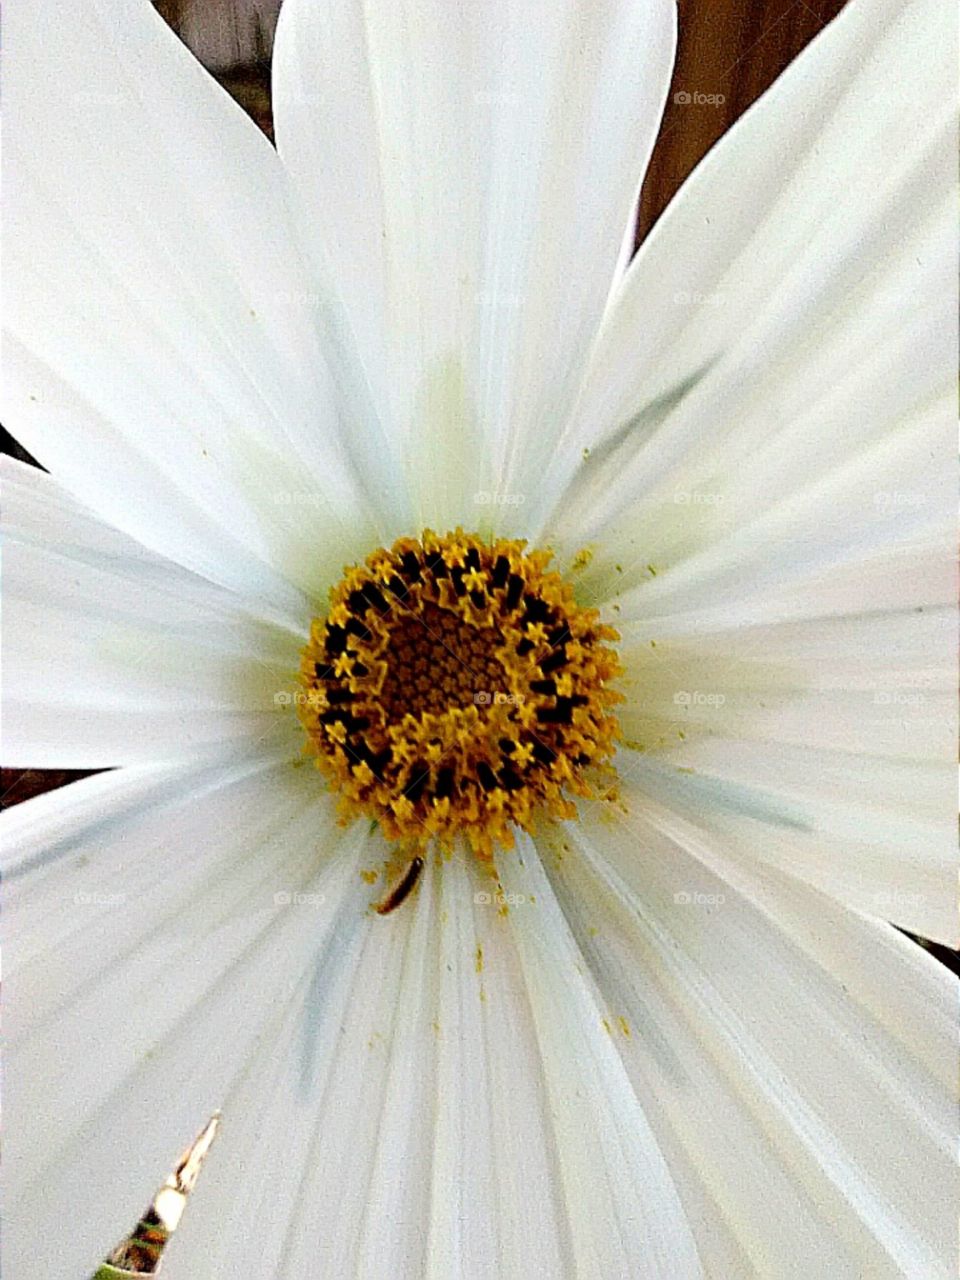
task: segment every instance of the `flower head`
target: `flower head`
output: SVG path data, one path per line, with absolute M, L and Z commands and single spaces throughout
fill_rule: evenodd
M 522 543 L 499 540 L 489 543 L 460 531 L 440 538 L 428 530 L 418 539 L 404 539 L 347 573 L 331 594 L 331 618 L 316 621 L 301 660 L 301 679 L 306 692 L 301 715 L 316 762 L 338 790 L 345 822 L 365 812 L 379 822 L 388 840 L 436 841 L 448 851 L 459 836 L 488 861 L 495 845 L 512 846 L 514 826 L 529 830 L 535 817 L 574 818 L 577 810 L 564 795 L 565 786 L 586 797 L 594 795 L 585 775 L 611 757 L 618 725 L 608 709 L 620 698 L 610 685 L 620 670 L 610 642 L 619 638 L 594 609 L 579 608 L 569 584 L 547 570 L 549 555 L 526 552 Z
M 10 764 L 108 770 L 4 814 L 6 944 L 6 1267 L 12 1277 L 89 1275 L 134 1222 L 178 1151 L 220 1110 L 220 1133 L 163 1258 L 165 1280 L 305 1277 L 926 1276 L 953 1274 L 954 1223 L 945 1201 L 955 1120 L 955 983 L 892 924 L 947 944 L 955 939 L 952 498 L 939 457 L 954 418 L 954 22 L 947 0 L 855 0 L 699 166 L 628 267 L 634 204 L 670 83 L 676 26 L 672 0 L 285 1 L 273 61 L 276 150 L 225 96 L 142 0 L 35 0 L 8 21 L 5 422 L 47 470 L 6 464 L 5 752 Z

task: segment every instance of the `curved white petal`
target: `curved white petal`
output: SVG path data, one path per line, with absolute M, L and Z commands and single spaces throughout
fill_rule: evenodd
M 854 0 L 711 152 L 681 190 L 635 258 L 607 314 L 588 377 L 555 466 L 573 479 L 548 523 L 548 538 L 566 552 L 599 538 L 598 563 L 620 562 L 631 585 L 642 580 L 650 563 L 659 574 L 762 523 L 796 492 L 869 457 L 900 431 L 925 420 L 933 432 L 939 419 L 930 409 L 952 386 L 956 333 L 954 7 L 944 0 Z M 878 499 L 894 507 L 926 501 L 904 485 L 884 490 L 877 486 Z
M 203 1274 L 213 1280 L 244 1274 L 290 1278 L 313 1273 L 479 1280 L 544 1273 L 553 1277 L 684 1276 L 698 1273 L 674 1193 L 620 1064 L 600 1029 L 592 990 L 575 970 L 575 957 L 555 909 L 532 902 L 500 912 L 493 882 L 459 856 L 426 869 L 417 898 L 388 919 L 376 919 L 328 949 L 308 995 L 293 1011 L 285 1034 L 265 1043 L 238 1096 L 233 1121 L 225 1115 L 222 1140 L 168 1258 L 172 1280 Z M 550 1028 L 556 983 L 572 1001 Z M 603 1111 L 616 1101 L 618 1118 Z
M 4 504 L 4 592 L 5 596 L 3 760 L 17 766 L 85 768 L 169 760 L 227 743 L 246 749 L 257 743 L 284 739 L 295 756 L 302 742 L 294 710 L 300 649 L 306 638 L 280 621 L 263 616 L 260 600 L 245 600 L 173 564 L 105 525 L 43 471 L 4 459 L 1 463 Z
M 838 478 L 813 505 L 806 494 L 794 504 L 822 534 L 794 543 L 782 529 L 766 543 L 737 540 L 741 559 L 715 560 L 713 575 L 691 561 L 612 602 L 611 614 L 621 629 L 626 703 L 619 711 L 627 745 L 645 758 L 625 766 L 665 797 L 684 797 L 702 823 L 721 821 L 736 832 L 743 849 L 788 867 L 851 905 L 953 946 L 957 938 L 955 836 L 956 653 L 955 564 L 944 526 L 931 525 L 923 504 L 946 507 L 938 490 L 945 482 L 927 454 L 916 448 L 890 466 L 885 483 L 922 498 L 919 515 L 893 510 L 877 515 L 867 482 L 857 495 Z M 791 829 L 773 830 L 768 824 L 784 806 L 793 816 Z M 930 474 L 916 481 L 915 460 Z
M 396 485 L 366 496 L 350 441 L 362 437 L 362 408 L 346 400 L 321 341 L 330 305 L 297 245 L 286 176 L 267 140 L 189 54 L 149 5 L 138 0 L 101 0 L 65 9 L 53 0 L 43 0 L 9 21 L 7 107 L 12 139 L 6 170 L 5 423 L 35 456 L 98 514 L 147 546 L 218 583 L 296 609 L 301 588 L 317 592 L 339 569 L 359 531 L 369 543 L 381 526 L 392 531 L 404 502 Z
M 555 897 L 535 846 L 527 837 L 521 841 L 517 856 L 503 858 L 503 886 L 520 900 L 511 914 L 542 1052 L 565 1190 L 577 1276 L 597 1278 L 624 1273 L 632 1277 L 697 1277 L 701 1270 L 690 1224 L 681 1210 L 669 1169 L 647 1120 L 643 1095 L 632 1088 L 610 1040 L 603 1018 L 604 1008 L 585 964 L 584 956 Z
M 553 857 L 545 865 L 606 1003 L 612 1036 L 674 1175 L 709 1275 L 726 1276 L 949 1277 L 955 1269 L 955 1225 L 950 1196 L 939 1191 L 956 1185 L 955 1156 L 957 983 L 952 975 L 888 926 L 864 919 L 771 868 L 745 867 L 685 822 L 633 796 L 584 825 L 558 830 Z
M 393 5 L 287 0 L 282 9 L 274 52 L 275 119 L 279 151 L 302 193 L 318 258 L 332 257 L 343 274 L 352 324 L 372 370 L 385 370 L 390 399 L 420 523 L 493 525 L 508 511 L 514 524 L 533 501 L 610 292 L 624 233 L 658 125 L 674 56 L 675 5 L 668 0 L 514 0 L 512 4 L 451 5 L 440 0 L 409 0 Z
M 660 758 L 624 756 L 623 768 L 633 787 L 687 818 L 698 830 L 716 839 L 745 865 L 782 868 L 853 908 L 954 948 L 960 940 L 957 906 L 957 865 L 955 829 L 949 806 L 956 787 L 956 771 L 922 762 L 877 758 L 844 751 L 717 736 L 702 739 Z
M 360 927 L 370 893 L 357 873 L 364 829 L 344 836 L 333 823 L 333 807 L 312 773 L 280 760 L 205 769 L 139 767 L 91 778 L 17 807 L 3 817 L 7 961 L 5 1074 L 7 1198 L 3 1271 L 15 1280 L 44 1275 L 85 1276 L 127 1234 L 178 1156 L 216 1108 L 223 1107 L 225 1128 L 234 1118 L 229 1104 L 247 1063 L 266 1041 L 287 1031 L 289 1007 L 312 981 L 323 956 L 347 921 Z
M 622 622 L 658 620 L 668 630 L 702 630 L 713 626 L 849 613 L 871 608 L 904 609 L 942 601 L 951 586 L 953 503 L 949 473 L 944 464 L 954 432 L 952 397 L 943 392 L 852 458 L 840 460 L 822 475 L 799 476 L 774 505 L 752 504 L 718 488 L 708 493 L 715 500 L 673 527 L 673 555 L 658 560 L 643 537 L 649 512 L 639 503 L 622 527 L 604 530 L 602 548 L 581 579 L 581 595 L 608 601 Z M 705 493 L 701 490 L 679 490 L 686 496 Z M 904 571 L 889 571 L 900 560 Z M 626 534 L 631 518 L 637 526 Z
M 809 564 L 787 565 L 786 543 L 775 539 L 768 550 L 772 572 L 761 572 L 761 558 L 739 578 L 734 565 L 717 569 L 715 590 L 685 581 L 681 566 L 674 581 L 637 589 L 620 603 L 640 616 L 621 625 L 626 703 L 619 712 L 629 752 L 621 767 L 658 795 L 713 830 L 722 827 L 744 853 L 787 868 L 850 905 L 952 946 L 957 943 L 955 817 L 957 711 L 955 565 L 943 534 L 910 533 L 909 518 L 898 512 L 888 522 L 888 546 L 856 547 L 855 503 L 836 540 L 854 539 L 848 554 L 826 545 L 825 557 L 809 546 Z

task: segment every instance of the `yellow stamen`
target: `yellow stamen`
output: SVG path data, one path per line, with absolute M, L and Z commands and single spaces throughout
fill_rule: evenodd
M 610 708 L 621 698 L 610 686 L 621 670 L 611 643 L 620 636 L 602 623 L 596 610 L 578 607 L 569 584 L 549 569 L 550 553 L 526 550 L 523 541 L 486 542 L 459 529 L 441 538 L 427 529 L 419 539 L 405 538 L 348 570 L 333 591 L 327 619 L 315 621 L 302 658 L 300 715 L 318 765 L 340 794 L 343 821 L 363 815 L 377 820 L 387 838 L 421 851 L 434 836 L 444 850 L 462 836 L 480 857 L 490 858 L 495 846 L 512 847 L 514 826 L 530 830 L 538 815 L 569 819 L 577 811 L 563 791 L 582 796 L 595 795 L 588 775 L 608 766 L 619 730 Z

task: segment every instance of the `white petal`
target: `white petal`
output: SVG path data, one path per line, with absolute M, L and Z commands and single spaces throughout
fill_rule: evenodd
M 287 0 L 281 13 L 274 54 L 276 131 L 280 153 L 303 193 L 318 258 L 331 257 L 344 274 L 352 323 L 371 369 L 384 369 L 422 524 L 490 523 L 532 501 L 608 298 L 627 222 L 658 126 L 673 58 L 675 11 L 669 0 L 516 0 L 509 5 L 451 6 L 438 0 L 409 0 L 393 5 Z
M 718 1276 L 948 1277 L 954 1273 L 955 1227 L 950 1197 L 930 1190 L 954 1186 L 957 983 L 945 969 L 889 927 L 861 918 L 776 871 L 743 868 L 680 819 L 629 798 L 625 819 L 611 809 L 598 821 L 557 833 L 556 859 L 546 863 L 574 932 L 607 1001 L 614 1040 L 666 1155 L 710 1275 Z
M 10 22 L 8 108 L 19 124 L 7 171 L 6 424 L 33 454 L 98 514 L 153 549 L 215 581 L 293 608 L 299 600 L 293 584 L 312 592 L 326 585 L 358 538 L 370 542 L 378 525 L 392 526 L 394 488 L 365 498 L 350 443 L 363 425 L 334 382 L 320 338 L 328 304 L 296 244 L 286 178 L 275 152 L 247 117 L 210 78 L 148 5 L 136 0 L 99 0 L 66 10 L 54 0 L 42 0 Z
M 787 868 L 855 907 L 952 946 L 956 944 L 955 749 L 957 733 L 954 569 L 941 545 L 939 562 L 928 548 L 916 556 L 888 554 L 830 569 L 784 588 L 774 585 L 745 600 L 717 604 L 710 595 L 704 610 L 643 619 L 622 626 L 625 704 L 618 713 L 630 753 L 619 762 L 622 770 L 711 830 L 721 826 L 746 854 Z
M 696 742 L 663 758 L 625 757 L 622 767 L 632 786 L 684 816 L 747 865 L 779 867 L 827 892 L 840 902 L 954 948 L 958 945 L 955 832 L 951 831 L 949 802 L 955 790 L 955 770 L 823 749 L 816 750 L 720 737 Z
M 620 762 L 621 770 L 711 831 L 722 831 L 744 855 L 786 868 L 855 907 L 952 946 L 957 943 L 955 813 L 957 728 L 954 569 L 942 540 L 938 548 L 858 559 L 783 584 L 769 583 L 741 601 L 730 591 L 727 603 L 707 593 L 702 611 L 666 613 L 623 625 L 626 703 L 619 713 L 629 751 Z
M 797 491 L 874 454 L 903 427 L 923 421 L 936 431 L 931 405 L 952 387 L 956 329 L 954 10 L 945 0 L 854 0 L 713 150 L 680 192 L 636 257 L 608 314 L 585 388 L 555 466 L 575 479 L 557 507 L 548 538 L 566 551 L 602 535 L 632 585 L 653 563 L 658 573 L 763 522 Z M 905 483 L 886 491 L 878 482 L 873 494 L 891 505 L 929 502 Z M 829 523 L 841 524 L 847 513 L 838 509 Z
M 86 1275 L 133 1226 L 160 1181 L 215 1108 L 223 1106 L 225 1127 L 232 1118 L 229 1103 L 250 1057 L 284 1026 L 290 1002 L 312 982 L 317 959 L 341 922 L 366 914 L 369 892 L 356 872 L 363 828 L 344 838 L 333 823 L 333 808 L 314 776 L 280 761 L 205 770 L 141 767 L 87 779 L 4 814 L 7 952 L 12 970 L 5 983 L 8 1196 L 4 1263 L 11 1280 L 26 1280 L 37 1275 Z
M 532 1012 L 540 1039 L 566 1197 L 577 1276 L 598 1278 L 625 1272 L 632 1277 L 693 1277 L 701 1274 L 696 1249 L 664 1157 L 648 1124 L 641 1096 L 631 1087 L 603 1024 L 604 1007 L 586 970 L 583 953 L 569 929 L 531 840 L 522 840 L 518 857 L 503 858 L 503 886 L 522 900 L 512 911 L 515 934 L 529 989 Z
M 237 1273 L 291 1278 L 307 1274 L 518 1280 L 541 1271 L 550 1277 L 696 1275 L 676 1200 L 623 1070 L 600 1028 L 590 990 L 572 969 L 558 981 L 574 1002 L 562 1020 L 569 1039 L 541 1022 L 555 979 L 543 971 L 573 958 L 560 921 L 529 901 L 503 915 L 491 882 L 472 861 L 459 857 L 427 868 L 416 898 L 388 919 L 369 918 L 323 950 L 310 992 L 297 1005 L 284 1032 L 265 1042 L 236 1099 L 235 1111 L 168 1257 L 171 1280 L 189 1280 L 201 1270 L 211 1280 L 231 1280 Z M 518 917 L 523 910 L 543 932 L 541 956 Z M 679 1250 L 657 1269 L 657 1250 L 667 1240 Z M 603 1110 L 614 1098 L 621 1109 L 616 1123 Z M 578 1150 L 582 1134 L 604 1136 Z
M 4 631 L 5 684 L 3 750 L 5 763 L 38 767 L 94 767 L 173 759 L 226 742 L 245 747 L 264 740 L 285 739 L 292 757 L 303 743 L 293 707 L 303 635 L 262 614 L 259 601 L 244 600 L 167 561 L 106 526 L 64 492 L 55 480 L 37 469 L 4 459 L 4 581 L 7 610 Z
M 589 568 L 580 591 L 597 599 L 614 598 L 619 620 L 657 620 L 667 631 L 702 630 L 718 625 L 862 612 L 868 609 L 906 609 L 942 601 L 951 589 L 953 522 L 951 486 L 944 462 L 955 427 L 951 402 L 946 394 L 852 458 L 813 479 L 801 476 L 774 506 L 747 504 L 741 495 L 728 504 L 719 488 L 710 515 L 698 513 L 674 525 L 674 553 L 664 561 L 651 554 L 643 534 L 649 510 L 638 504 L 631 513 L 637 524 L 627 540 L 615 529 L 603 531 L 603 552 Z

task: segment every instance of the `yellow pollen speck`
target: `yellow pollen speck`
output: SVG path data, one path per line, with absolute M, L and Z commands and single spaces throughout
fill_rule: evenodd
M 484 965 L 483 950 L 482 944 L 478 944 L 476 949 L 475 964 L 476 973 L 482 973 Z
M 379 873 L 375 870 L 367 869 L 361 869 L 360 874 L 361 878 L 369 885 L 373 885 L 379 877 Z
M 375 776 L 373 772 L 364 760 L 360 764 L 354 767 L 353 772 L 354 779 L 357 784 L 361 786 L 368 786 L 374 782 Z
M 592 609 L 578 606 L 569 583 L 548 568 L 551 555 L 508 540 L 487 541 L 459 530 L 441 537 L 429 531 L 375 552 L 363 565 L 349 567 L 331 594 L 329 614 L 313 623 L 300 667 L 304 696 L 296 701 L 311 755 L 339 795 L 343 822 L 362 815 L 378 823 L 386 837 L 416 856 L 433 839 L 446 854 L 460 837 L 487 863 L 496 848 L 513 848 L 515 827 L 531 831 L 538 816 L 568 819 L 577 814 L 569 795 L 593 798 L 607 790 L 614 775 L 609 763 L 620 731 L 611 709 L 621 698 L 612 686 L 622 671 L 611 643 L 620 638 Z
M 455 542 L 445 547 L 441 552 L 442 558 L 445 563 L 449 568 L 460 567 L 462 568 L 465 562 L 465 553 L 462 546 Z
M 413 816 L 414 810 L 414 806 L 405 795 L 401 795 L 390 800 L 390 806 L 397 818 L 401 822 L 406 822 Z

